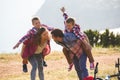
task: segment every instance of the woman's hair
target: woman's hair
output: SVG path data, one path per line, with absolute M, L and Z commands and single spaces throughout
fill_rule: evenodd
M 41 43 L 42 36 L 41 38 L 41 36 L 44 31 L 46 31 L 46 29 L 45 28 L 42 28 L 38 29 L 38 31 L 36 35 L 35 33 L 34 40 L 35 41 L 33 41 L 35 45 L 40 45 Z

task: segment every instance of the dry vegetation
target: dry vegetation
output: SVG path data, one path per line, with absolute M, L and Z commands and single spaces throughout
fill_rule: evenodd
M 73 67 L 72 71 L 68 72 L 67 69 L 68 64 L 67 63 L 64 56 L 61 51 L 60 52 L 55 51 L 53 52 L 46 57 L 46 62 L 47 60 L 48 67 L 45 67 L 44 70 L 45 76 L 45 80 L 78 80 L 76 73 Z M 22 65 L 21 60 L 22 62 L 20 55 L 18 54 L 0 54 L 0 80 L 30 80 L 30 76 L 29 76 L 30 74 L 31 66 L 32 65 L 28 64 L 28 71 L 29 69 L 28 73 L 23 73 L 22 70 Z M 120 59 L 120 49 L 118 48 L 108 48 L 110 49 L 102 48 L 93 48 L 93 54 L 95 59 L 95 63 L 98 62 L 99 62 L 99 71 L 97 75 L 98 76 L 103 78 L 108 74 L 113 74 L 118 71 L 117 70 L 116 68 L 115 70 L 114 64 L 115 66 L 115 61 L 117 61 L 118 56 Z M 89 70 L 90 75 L 94 76 L 93 75 L 93 71 L 91 71 Z M 89 68 L 89 62 L 87 62 L 88 70 Z M 37 79 L 35 80 L 39 80 L 37 75 Z M 111 80 L 117 80 L 115 79 L 117 78 L 113 79 Z

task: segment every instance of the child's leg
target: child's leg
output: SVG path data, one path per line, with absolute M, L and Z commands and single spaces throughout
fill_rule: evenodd
M 94 58 L 93 58 L 91 50 L 87 50 L 89 51 L 86 51 L 87 57 L 89 58 L 89 62 L 92 63 L 94 62 Z
M 48 43 L 47 46 L 43 49 L 42 54 L 43 62 L 43 66 L 47 67 L 47 65 L 44 59 L 46 55 L 48 55 L 50 53 L 51 49 L 50 45 Z
M 91 51 L 91 47 L 89 43 L 85 40 L 83 40 L 82 43 L 83 48 L 89 60 L 90 64 L 90 69 L 94 69 L 94 59 Z
M 69 51 L 65 48 L 63 48 L 63 52 L 67 60 L 68 64 L 72 64 L 73 62 L 71 58 L 70 59 Z
M 70 71 L 71 70 L 73 65 L 73 61 L 70 56 L 69 53 L 70 55 L 70 51 L 69 51 L 65 48 L 63 48 L 63 52 L 66 58 L 69 65 L 68 71 Z
M 27 68 L 28 60 L 27 58 L 23 58 L 23 62 L 22 60 L 23 66 L 23 72 L 28 72 Z
M 42 55 L 43 61 L 43 66 L 47 67 L 47 64 L 44 59 L 45 57 L 45 55 Z

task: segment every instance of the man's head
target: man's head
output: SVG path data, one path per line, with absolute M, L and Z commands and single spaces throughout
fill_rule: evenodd
M 57 29 L 55 29 L 51 32 L 53 40 L 56 42 L 62 42 L 64 35 L 62 31 L 63 30 Z
M 32 17 L 32 25 L 37 28 L 40 28 L 41 24 L 40 25 L 40 21 L 38 17 L 34 17 L 33 19 Z
M 72 29 L 75 24 L 75 20 L 72 18 L 68 18 L 65 23 L 66 26 L 68 30 L 72 30 Z

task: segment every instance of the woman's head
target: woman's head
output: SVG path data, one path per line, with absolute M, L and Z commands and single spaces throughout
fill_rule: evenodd
M 40 45 L 42 40 L 47 41 L 45 40 L 49 40 L 49 36 L 48 32 L 45 28 L 41 28 L 39 29 L 38 30 L 38 31 L 36 35 L 34 37 L 34 42 L 36 45 Z

